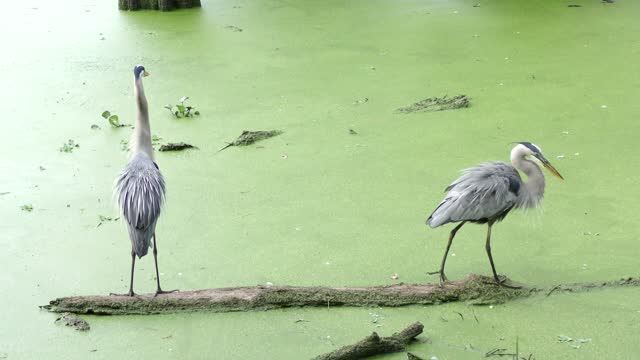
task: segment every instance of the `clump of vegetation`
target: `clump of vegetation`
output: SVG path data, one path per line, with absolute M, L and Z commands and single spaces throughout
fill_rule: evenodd
M 60 152 L 71 153 L 74 149 L 79 147 L 79 144 L 77 144 L 71 139 L 69 139 L 67 143 L 64 143 L 62 147 L 58 148 Z
M 163 106 L 171 112 L 171 114 L 177 118 L 193 117 L 194 115 L 199 116 L 200 112 L 196 110 L 193 106 L 188 106 L 184 104 L 190 97 L 184 96 L 179 101 L 179 103 L 175 105 L 175 107 L 170 104 Z
M 109 123 L 112 127 L 117 128 L 126 126 L 128 125 L 119 123 L 119 119 L 118 115 L 112 114 L 110 111 L 106 110 L 100 115 L 105 119 L 108 120 Z
M 29 204 L 25 204 L 20 207 L 22 211 L 31 212 L 33 211 L 33 205 Z
M 244 130 L 238 138 L 218 151 L 221 151 L 231 146 L 247 146 L 252 144 L 258 141 L 273 137 L 282 134 L 282 131 L 277 130 L 265 131 L 250 131 Z
M 170 143 L 164 144 L 160 146 L 159 151 L 163 152 L 166 151 L 177 151 L 192 148 L 198 149 L 194 146 L 193 145 L 182 142 L 179 143 Z
M 469 106 L 469 98 L 465 95 L 458 95 L 451 98 L 445 96 L 441 98 L 436 97 L 424 99 L 409 106 L 397 109 L 396 111 L 402 113 L 410 113 L 422 111 L 439 111 L 453 109 L 465 108 Z

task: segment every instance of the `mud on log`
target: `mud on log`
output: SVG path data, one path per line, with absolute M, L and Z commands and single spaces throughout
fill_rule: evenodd
M 423 284 L 419 285 L 403 284 L 368 287 L 323 287 L 265 286 L 209 289 L 171 293 L 154 297 L 152 293 L 133 297 L 119 296 L 79 296 L 59 298 L 41 307 L 54 312 L 68 312 L 78 314 L 103 314 L 107 315 L 150 314 L 201 311 L 224 312 L 276 309 L 280 308 L 309 306 L 321 306 L 325 307 L 338 306 L 379 306 L 394 307 L 410 305 L 428 305 L 458 301 L 481 305 L 502 303 L 512 299 L 521 298 L 536 294 L 545 294 L 588 291 L 597 288 L 633 286 L 640 286 L 640 278 L 626 278 L 608 282 L 558 285 L 551 288 L 526 288 L 514 289 L 495 286 L 492 278 L 471 274 L 466 278 L 448 283 L 442 287 L 435 284 Z
M 176 8 L 184 8 L 201 7 L 201 3 L 200 0 L 118 0 L 118 6 L 120 10 L 133 10 L 148 9 L 153 10 L 168 11 L 172 10 Z

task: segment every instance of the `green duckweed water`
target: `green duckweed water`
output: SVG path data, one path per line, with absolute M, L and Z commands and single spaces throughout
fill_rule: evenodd
M 573 1 L 579 8 L 567 8 L 568 2 L 522 1 L 355 1 L 301 2 L 203 1 L 203 8 L 170 13 L 117 11 L 116 1 L 77 0 L 63 3 L 36 0 L 4 4 L 0 35 L 4 50 L 0 62 L 3 158 L 0 174 L 0 252 L 3 318 L 0 327 L 0 356 L 9 359 L 107 359 L 118 358 L 191 359 L 305 359 L 357 340 L 375 330 L 386 336 L 417 320 L 425 324 L 425 341 L 411 346 L 411 351 L 428 359 L 479 359 L 493 348 L 518 349 L 539 359 L 628 359 L 637 357 L 640 316 L 639 289 L 620 289 L 529 298 L 489 308 L 459 304 L 395 309 L 327 308 L 244 313 L 111 317 L 86 317 L 92 329 L 83 334 L 53 323 L 56 317 L 37 308 L 58 296 L 127 291 L 130 244 L 122 224 L 110 220 L 97 227 L 101 216 L 118 216 L 111 200 L 112 181 L 127 160 L 119 142 L 129 137 L 130 128 L 112 129 L 100 115 L 105 109 L 119 115 L 121 123 L 134 123 L 131 66 L 142 62 L 152 74 L 144 83 L 151 107 L 152 131 L 166 142 L 188 142 L 200 150 L 156 154 L 168 183 L 168 203 L 157 228 L 163 287 L 189 289 L 273 283 L 304 285 L 389 285 L 395 272 L 403 282 L 436 281 L 424 275 L 438 266 L 449 228 L 430 230 L 422 222 L 442 198 L 442 189 L 465 167 L 487 160 L 508 160 L 511 141 L 535 141 L 566 178 L 564 183 L 548 177 L 544 210 L 512 214 L 494 229 L 493 249 L 498 271 L 520 282 L 542 287 L 565 282 L 606 280 L 638 274 L 638 189 L 637 146 L 640 76 L 634 65 L 640 62 L 640 5 L 634 2 Z M 447 264 L 450 278 L 491 271 L 484 251 L 485 228 L 468 225 L 460 231 Z M 472 99 L 470 108 L 432 113 L 398 114 L 393 111 L 429 97 L 466 94 Z M 283 134 L 248 147 L 215 152 L 244 130 L 281 129 Z M 136 291 L 154 291 L 153 259 L 145 256 L 136 268 Z M 163 107 L 186 95 L 202 116 L 176 120 Z M 557 340 L 560 335 L 592 340 L 575 349 Z M 79 145 L 71 154 L 57 151 L 69 138 Z M 403 353 L 378 359 L 404 359 Z M 20 209 L 26 203 L 33 206 L 31 213 Z

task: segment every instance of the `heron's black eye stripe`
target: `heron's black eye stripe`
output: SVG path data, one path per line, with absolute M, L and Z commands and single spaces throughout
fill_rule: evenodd
M 540 153 L 540 150 L 536 146 L 529 142 L 520 142 L 520 144 L 524 145 L 526 147 L 531 150 L 535 153 Z

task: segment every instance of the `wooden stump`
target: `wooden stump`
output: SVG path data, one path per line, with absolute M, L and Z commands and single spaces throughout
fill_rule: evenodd
M 165 11 L 169 11 L 178 8 L 184 8 L 201 7 L 201 3 L 200 0 L 118 0 L 118 6 L 120 10 L 138 10 L 145 9 Z

